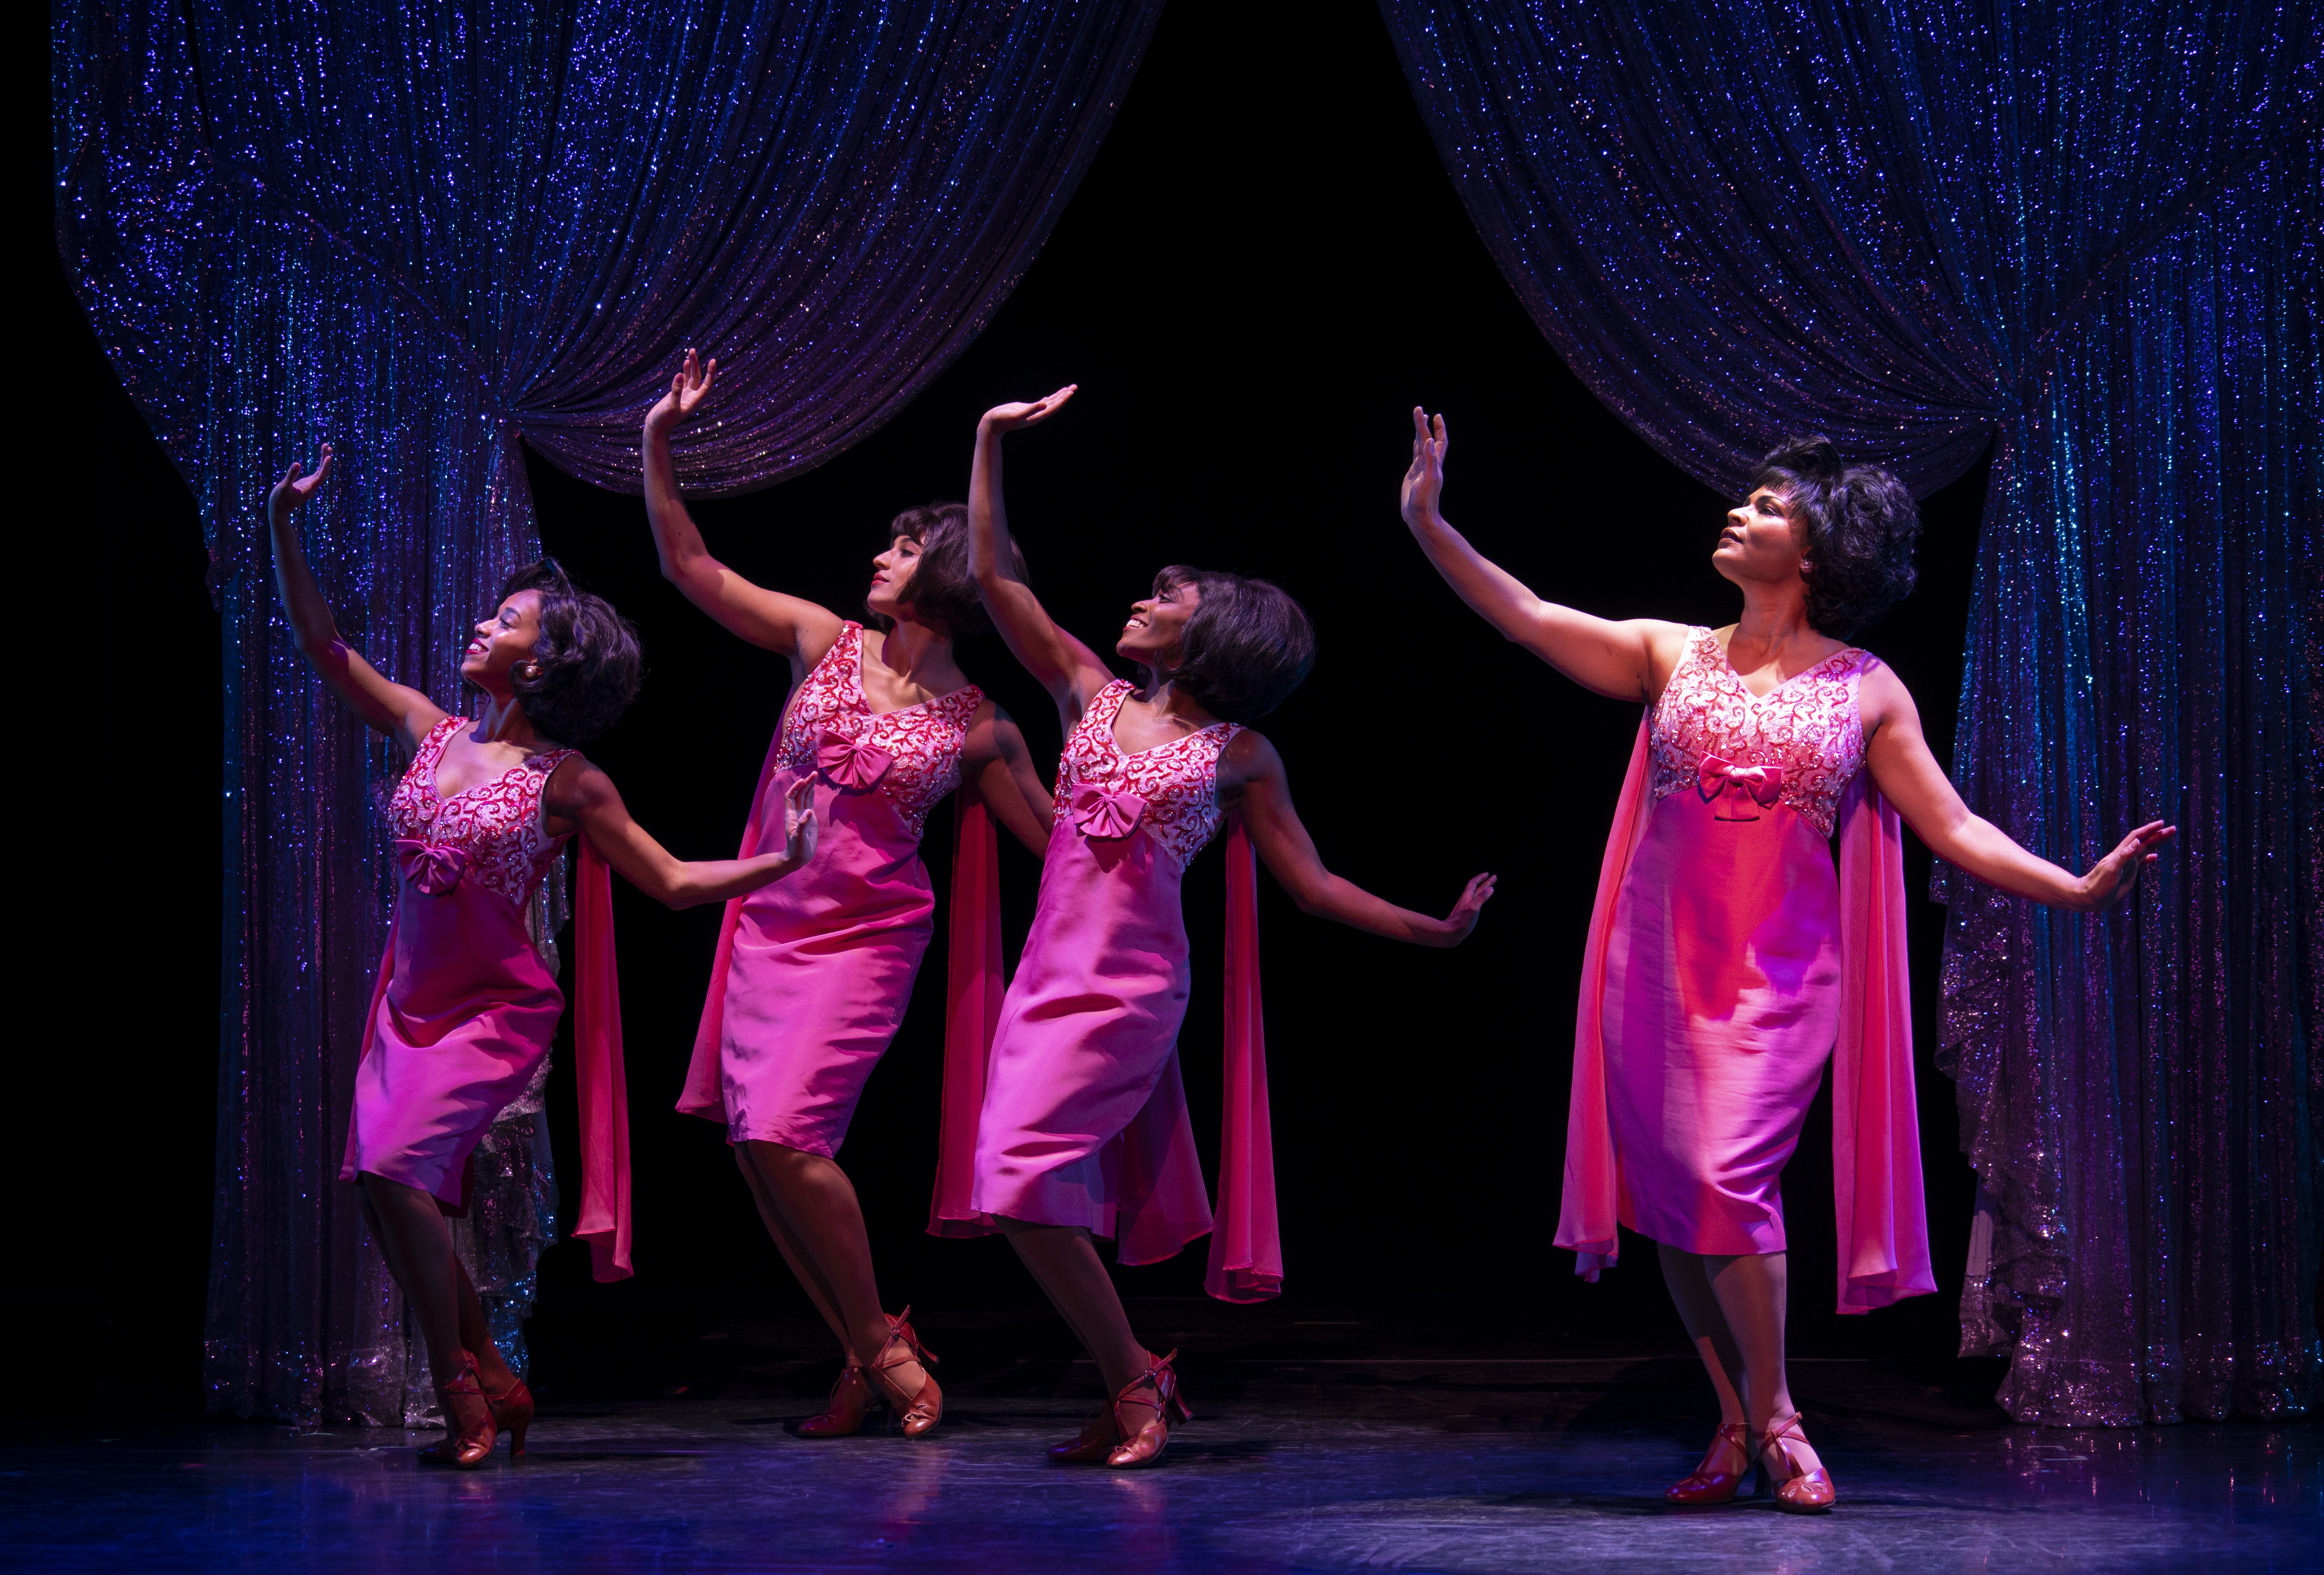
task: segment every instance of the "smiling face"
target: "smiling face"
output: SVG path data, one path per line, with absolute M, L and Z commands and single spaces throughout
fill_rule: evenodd
M 532 659 L 540 634 L 540 594 L 535 589 L 518 590 L 504 599 L 493 615 L 476 623 L 460 667 L 463 678 L 494 695 L 512 694 L 511 674 L 515 668 Z
M 1116 644 L 1116 653 L 1130 660 L 1167 673 L 1183 642 L 1185 631 L 1201 603 L 1199 586 L 1191 580 L 1164 585 L 1149 596 L 1136 603 Z
M 1775 487 L 1763 485 L 1756 489 L 1745 502 L 1729 511 L 1712 557 L 1715 570 L 1732 582 L 1781 583 L 1799 578 L 1805 544 L 1805 528 L 1790 517 L 1784 494 Z
M 889 549 L 874 557 L 875 571 L 865 598 L 868 610 L 897 621 L 915 621 L 910 606 L 903 600 L 924 551 L 920 541 L 901 534 L 894 539 Z

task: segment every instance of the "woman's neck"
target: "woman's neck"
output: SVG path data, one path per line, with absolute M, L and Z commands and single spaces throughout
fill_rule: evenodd
M 1827 639 L 1808 622 L 1803 585 L 1796 581 L 1779 585 L 1744 583 L 1744 606 L 1729 642 L 1731 652 L 1738 647 L 1767 660 L 1801 647 L 1816 645 Z
M 1194 732 L 1213 724 L 1220 720 L 1172 680 L 1160 675 L 1155 668 L 1148 668 L 1144 672 L 1139 697 L 1157 714 L 1168 717 Z
M 949 634 L 926 624 L 899 618 L 881 636 L 872 657 L 886 670 L 905 684 L 923 688 L 950 687 L 939 681 L 954 671 L 953 644 Z
M 485 743 L 503 743 L 527 750 L 536 750 L 541 747 L 540 736 L 525 714 L 521 702 L 513 694 L 495 695 L 487 691 L 485 710 L 475 723 L 474 733 L 475 741 Z

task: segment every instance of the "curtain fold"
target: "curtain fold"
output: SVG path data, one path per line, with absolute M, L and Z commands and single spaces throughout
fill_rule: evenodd
M 1381 0 L 1416 98 L 1477 228 L 1543 332 L 1596 394 L 1675 465 L 1731 490 L 1782 434 L 1818 429 L 1928 493 L 1993 449 L 1952 775 L 1973 808 L 2044 856 L 2082 869 L 2142 820 L 2172 818 L 2181 839 L 2131 906 L 2098 919 L 2034 907 L 1941 868 L 1936 895 L 1950 903 L 1938 1061 L 1960 1082 L 1964 1146 L 1983 1181 L 1979 1244 L 1964 1294 L 1964 1349 L 2013 1352 L 2001 1399 L 2020 1420 L 2074 1424 L 2301 1414 L 2318 1404 L 2319 1059 L 2318 611 L 2324 602 L 2314 551 L 2324 474 L 2318 434 L 2319 34 L 2311 8 L 2142 0 L 2007 6 L 1961 0 L 1709 0 L 1672 27 L 1668 10 L 1628 0 Z
M 461 631 L 538 544 L 519 440 L 595 484 L 635 491 L 639 416 L 687 345 L 721 359 L 719 414 L 679 435 L 680 479 L 697 493 L 742 492 L 805 470 L 878 428 L 981 331 L 1030 262 L 1109 126 L 1160 7 L 1157 0 L 988 7 L 960 0 L 668 5 L 473 0 L 424 6 L 63 2 L 51 14 L 58 245 L 101 343 L 202 508 L 224 633 L 226 876 L 217 1221 L 206 1361 L 212 1406 L 248 1415 L 392 1417 L 347 1363 L 388 1337 L 359 1285 L 367 1253 L 354 1205 L 329 1179 L 342 1142 L 361 1016 L 392 890 L 381 811 L 400 767 L 302 667 L 274 603 L 259 503 L 272 477 L 330 438 L 342 470 L 304 520 L 310 560 L 350 639 L 386 672 L 456 706 Z

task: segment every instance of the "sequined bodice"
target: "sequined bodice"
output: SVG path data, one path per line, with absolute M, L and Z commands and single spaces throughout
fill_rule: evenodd
M 541 797 L 553 772 L 575 750 L 558 749 L 537 753 L 495 778 L 443 799 L 438 797 L 436 782 L 444 746 L 458 729 L 474 725 L 472 719 L 447 715 L 426 737 L 390 801 L 388 815 L 402 871 L 409 881 L 429 896 L 448 891 L 466 880 L 478 881 L 518 907 L 525 906 L 568 839 L 549 836 L 542 823 Z
M 1765 696 L 1754 696 L 1728 659 L 1711 630 L 1695 628 L 1652 714 L 1653 798 L 1706 785 L 1705 760 L 1722 761 L 1731 768 L 1780 768 L 1780 787 L 1768 787 L 1774 801 L 1788 805 L 1825 836 L 1832 833 L 1840 796 L 1864 763 L 1864 741 L 1858 695 L 1860 676 L 1876 659 L 1854 647 L 1836 653 L 1782 682 Z
M 885 794 L 916 838 L 923 833 L 928 812 L 958 786 L 969 729 L 984 694 L 973 683 L 916 705 L 887 713 L 872 712 L 862 686 L 862 625 L 848 621 L 827 654 L 805 678 L 786 709 L 776 755 L 777 764 L 803 774 L 821 769 L 836 788 Z
M 1056 815 L 1074 817 L 1089 835 L 1125 835 L 1140 825 L 1184 866 L 1218 833 L 1223 822 L 1217 792 L 1217 764 L 1222 752 L 1242 727 L 1225 722 L 1132 754 L 1123 751 L 1114 737 L 1113 722 L 1134 686 L 1118 679 L 1093 697 L 1067 739 L 1061 758 L 1056 797 Z

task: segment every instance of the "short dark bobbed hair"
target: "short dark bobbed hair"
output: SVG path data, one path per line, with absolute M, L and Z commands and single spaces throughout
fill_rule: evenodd
M 1787 515 L 1803 525 L 1805 542 L 1802 571 L 1806 588 L 1806 613 L 1811 625 L 1831 637 L 1848 640 L 1874 623 L 1913 590 L 1918 575 L 1913 560 L 1921 526 L 1916 502 L 1895 474 L 1877 465 L 1846 466 L 1834 443 L 1821 435 L 1786 439 L 1765 457 L 1751 479 L 1750 491 L 1769 487 L 1784 496 Z
M 1223 721 L 1247 723 L 1274 710 L 1297 688 L 1311 670 L 1317 647 L 1312 623 L 1299 603 L 1270 581 L 1180 565 L 1163 568 L 1153 582 L 1156 595 L 1174 587 L 1194 585 L 1200 600 L 1182 636 L 1176 662 L 1167 670 L 1149 669 L 1150 680 L 1167 679 Z
M 991 631 L 993 627 L 971 576 L 967 507 L 962 502 L 939 501 L 903 511 L 892 520 L 884 545 L 901 539 L 912 539 L 922 548 L 918 564 L 899 599 L 926 621 L 941 625 L 955 641 Z M 892 629 L 894 619 L 872 610 L 866 602 L 864 622 L 885 632 Z M 1015 572 L 1020 580 L 1026 578 L 1025 558 L 1013 539 L 1010 543 Z
M 512 685 L 529 721 L 544 739 L 576 747 L 602 734 L 616 722 L 636 696 L 642 679 L 642 650 L 634 628 L 605 600 L 576 588 L 555 559 L 546 557 L 511 572 L 501 590 L 501 601 L 526 589 L 540 593 L 540 632 L 530 661 L 512 673 Z

